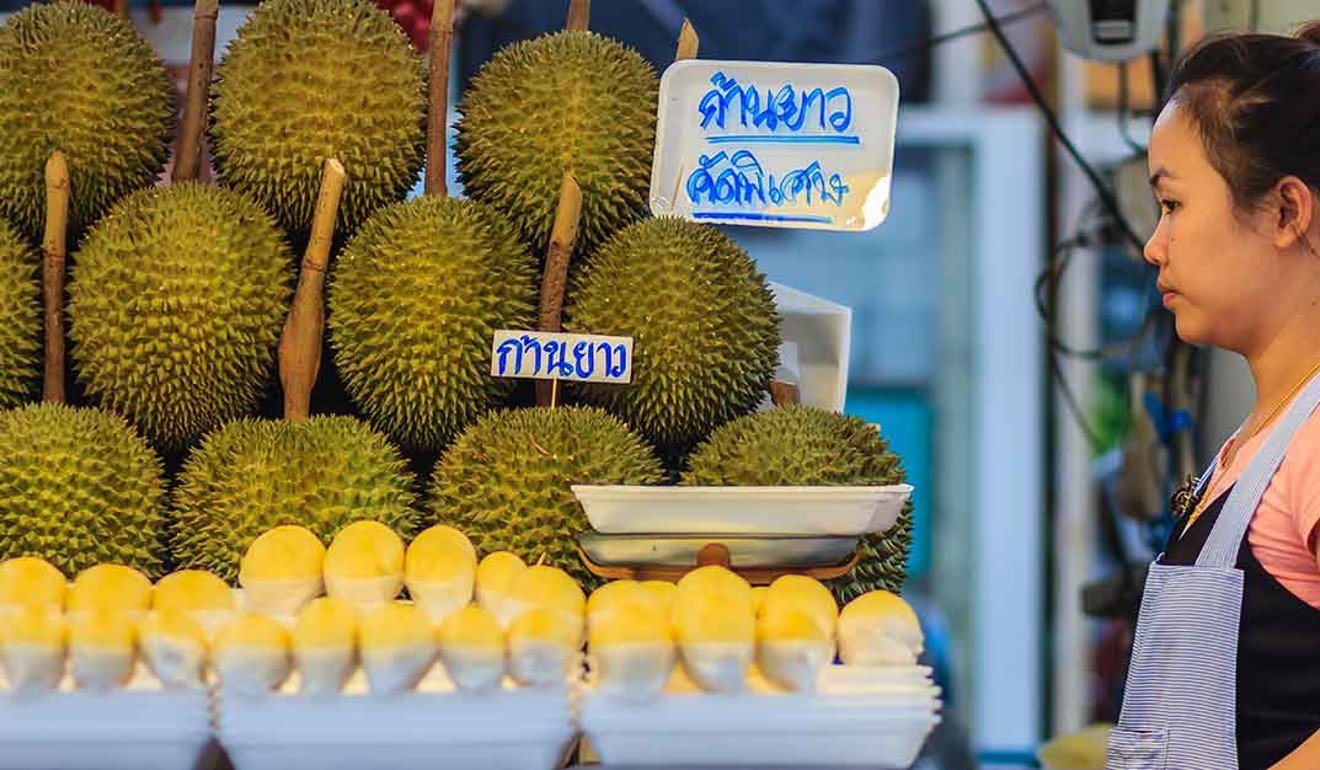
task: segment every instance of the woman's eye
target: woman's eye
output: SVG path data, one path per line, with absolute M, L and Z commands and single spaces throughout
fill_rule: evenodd
M 1179 204 L 1175 201 L 1164 199 L 1160 200 L 1160 206 L 1163 212 L 1172 214 Z

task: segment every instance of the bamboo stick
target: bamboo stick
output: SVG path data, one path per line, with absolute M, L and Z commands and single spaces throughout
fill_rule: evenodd
M 557 332 L 562 329 L 562 312 L 570 259 L 577 237 L 582 205 L 582 193 L 571 173 L 565 173 L 554 222 L 548 246 L 540 297 L 539 327 L 540 331 Z M 537 401 L 540 406 L 550 405 L 557 390 L 550 381 L 537 381 Z
M 427 130 L 426 167 L 424 194 L 444 197 L 447 193 L 446 172 L 447 168 L 446 141 L 450 63 L 452 49 L 455 0 L 435 0 L 429 35 L 429 109 Z
M 70 180 L 67 162 L 63 153 L 57 150 L 51 154 L 45 166 L 46 216 L 43 246 L 43 293 L 44 297 L 45 361 L 43 387 L 43 401 L 62 404 L 66 401 L 65 384 L 65 359 L 63 302 L 67 245 L 67 232 L 70 198 Z
M 590 8 L 590 0 L 571 0 L 566 23 L 566 29 L 569 31 L 585 31 L 589 28 Z
M 699 51 L 699 37 L 694 27 L 689 20 L 685 18 L 679 35 L 675 60 L 678 61 L 696 59 Z
M 214 62 L 218 0 L 196 0 L 194 8 L 192 46 L 183 120 L 179 147 L 171 178 L 175 182 L 195 180 L 200 176 L 201 145 L 205 123 L 205 115 Z

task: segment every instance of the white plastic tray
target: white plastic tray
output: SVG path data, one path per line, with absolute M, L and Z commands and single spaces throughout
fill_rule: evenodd
M 209 696 L 205 690 L 166 690 L 140 665 L 128 687 L 120 690 L 97 692 L 75 690 L 68 678 L 57 691 L 34 695 L 15 696 L 0 677 L 0 770 L 189 770 L 209 766 L 212 746 Z
M 502 689 L 482 694 L 458 692 L 438 664 L 415 691 L 390 694 L 368 694 L 361 671 L 356 673 L 342 696 L 327 698 L 299 696 L 296 675 L 278 694 L 258 699 L 235 697 L 220 689 L 217 721 L 219 738 L 237 770 L 475 770 L 552 770 L 562 765 L 574 736 L 571 687 L 523 690 L 507 681 Z
M 939 690 L 929 683 L 929 670 L 910 666 L 889 676 L 841 676 L 849 684 L 836 692 L 834 684 L 840 672 L 824 673 L 817 694 L 777 693 L 754 674 L 745 694 L 718 694 L 670 690 L 649 702 L 629 702 L 598 694 L 588 686 L 582 696 L 581 727 L 593 751 L 608 766 L 770 766 L 908 768 L 914 762 L 931 730 L 940 720 Z
M 667 534 L 859 535 L 890 530 L 913 490 L 910 484 L 883 486 L 764 487 L 760 486 L 668 486 L 574 485 L 573 489 L 595 531 L 608 534 Z

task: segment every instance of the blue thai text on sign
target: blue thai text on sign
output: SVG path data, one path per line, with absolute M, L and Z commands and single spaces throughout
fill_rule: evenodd
M 559 333 L 519 330 L 498 330 L 493 336 L 491 376 L 503 377 L 614 383 L 626 384 L 632 381 L 633 340 L 629 337 Z

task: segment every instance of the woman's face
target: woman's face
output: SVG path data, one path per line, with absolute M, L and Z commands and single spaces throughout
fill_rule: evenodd
M 1277 312 L 1277 305 L 1283 298 L 1275 295 L 1283 277 L 1278 255 L 1264 229 L 1253 226 L 1253 213 L 1236 212 L 1228 183 L 1207 160 L 1199 134 L 1175 101 L 1168 103 L 1156 122 L 1149 146 L 1148 165 L 1153 190 L 1162 210 L 1159 224 L 1144 248 L 1146 261 L 1159 268 L 1158 284 L 1165 307 L 1174 314 L 1178 336 L 1189 343 L 1214 345 L 1246 354 L 1259 343 L 1263 329 Z

